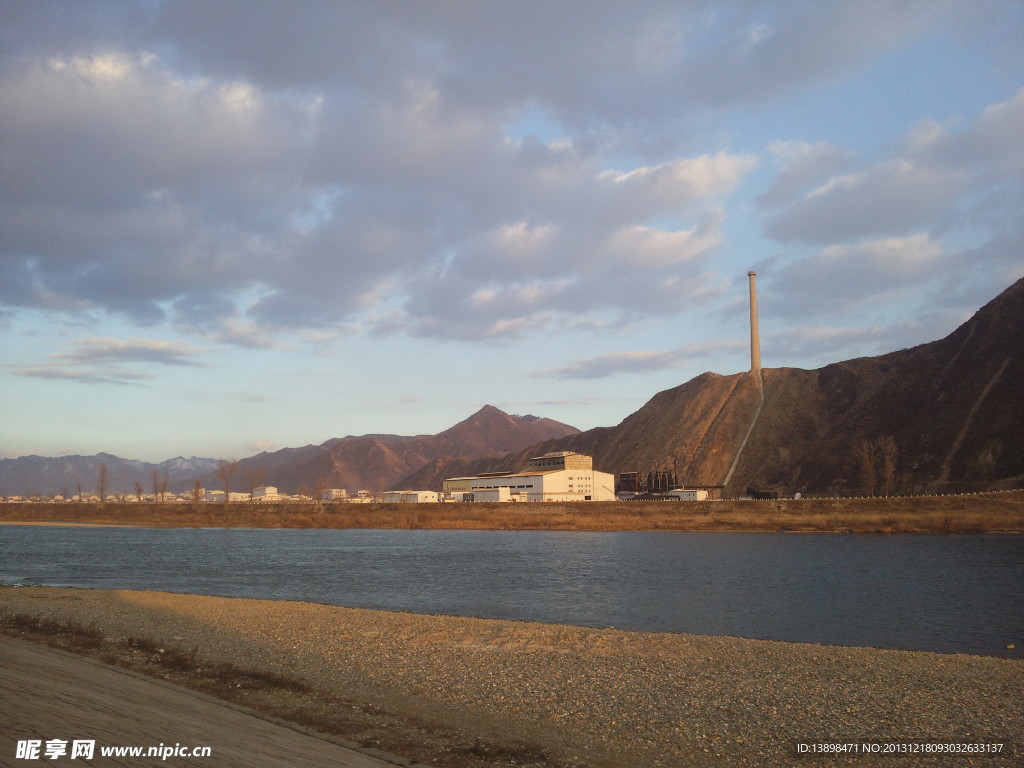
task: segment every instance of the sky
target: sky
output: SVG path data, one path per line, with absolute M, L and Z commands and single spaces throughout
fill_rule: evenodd
M 540 415 L 584 429 L 617 424 L 653 396 L 707 371 L 731 375 L 749 368 L 747 271 L 757 270 L 762 366 L 812 368 L 941 339 L 1024 273 L 1024 5 L 1017 0 L 797 0 L 710 2 L 594 0 L 292 2 L 284 0 L 60 2 L 0 0 L 0 457 L 107 453 L 155 462 L 180 455 L 236 458 L 363 433 L 434 434 L 490 403 L 510 413 Z

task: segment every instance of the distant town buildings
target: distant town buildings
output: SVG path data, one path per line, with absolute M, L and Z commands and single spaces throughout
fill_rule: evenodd
M 521 502 L 579 502 L 655 498 L 698 501 L 709 498 L 708 489 L 688 489 L 676 484 L 674 472 L 662 471 L 648 473 L 646 477 L 634 472 L 620 474 L 617 479 L 612 474 L 594 470 L 592 456 L 569 451 L 557 451 L 530 458 L 520 471 L 483 473 L 470 477 L 459 477 L 444 479 L 441 493 L 428 490 L 395 490 L 379 493 L 364 489 L 352 493 L 340 488 L 308 490 L 298 494 L 282 494 L 276 486 L 256 486 L 249 491 L 226 494 L 224 490 L 199 487 L 177 494 L 166 494 L 165 499 L 173 503 L 242 503 L 336 502 L 355 503 Z M 135 494 L 107 492 L 106 501 L 151 503 L 158 500 L 156 496 L 143 494 L 139 488 Z M 99 502 L 101 498 L 82 494 L 82 498 L 72 495 L 72 501 Z M 6 500 L 19 501 L 21 497 L 13 496 Z M 47 500 L 64 500 L 63 496 Z

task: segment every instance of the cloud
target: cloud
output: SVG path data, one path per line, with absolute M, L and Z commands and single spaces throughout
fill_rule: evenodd
M 395 293 L 404 297 L 400 310 L 382 314 L 381 332 L 406 332 L 416 336 L 466 340 L 509 339 L 540 331 L 550 332 L 598 318 L 617 319 L 675 312 L 715 294 L 704 264 L 722 242 L 723 200 L 758 163 L 754 156 L 717 153 L 622 171 L 596 172 L 585 159 L 549 158 L 550 164 L 534 168 L 506 188 L 506 219 L 466 240 L 440 243 L 435 259 L 405 266 L 407 275 L 395 285 Z M 651 224 L 670 212 L 690 220 L 692 226 L 675 229 Z M 680 266 L 687 265 L 687 279 L 680 280 Z M 375 263 L 395 258 L 382 253 Z
M 904 150 L 907 156 L 940 167 L 966 171 L 973 169 L 980 174 L 982 180 L 989 183 L 1010 179 L 1020 179 L 1024 172 L 1024 143 L 1020 138 L 1020 127 L 1024 120 L 1024 88 L 1020 88 L 1010 99 L 989 106 L 962 131 L 953 133 L 948 127 L 930 118 L 921 121 L 912 128 L 904 139 Z
M 782 165 L 772 188 L 759 198 L 765 234 L 790 248 L 757 267 L 770 288 L 761 299 L 772 315 L 787 317 L 875 311 L 893 310 L 916 292 L 928 291 L 940 305 L 959 309 L 973 305 L 966 296 L 987 301 L 995 287 L 1012 282 L 1020 274 L 1019 257 L 1024 239 L 1019 213 L 1024 166 L 1019 127 L 1024 118 L 1024 88 L 1006 100 L 990 105 L 972 119 L 942 123 L 930 118 L 919 121 L 897 143 L 895 156 L 868 163 L 828 144 L 776 143 L 771 150 Z M 905 328 L 890 339 L 913 337 L 910 329 Z M 923 312 L 928 304 L 919 297 Z
M 889 3 L 844 1 L 825 3 L 798 3 L 751 4 L 728 12 L 706 13 L 705 30 L 694 25 L 681 69 L 685 74 L 682 94 L 719 106 L 765 101 L 784 94 L 797 86 L 830 81 L 891 48 L 923 34 L 941 24 L 955 22 L 967 16 L 953 4 L 922 1 L 903 3 L 896 7 Z
M 819 186 L 837 173 L 851 167 L 856 155 L 851 149 L 824 142 L 817 143 L 776 141 L 769 146 L 769 151 L 775 158 L 780 167 L 771 189 L 757 198 L 762 209 L 771 209 L 790 202 L 809 189 Z
M 203 351 L 188 344 L 141 338 L 122 340 L 107 338 L 86 337 L 74 340 L 70 351 L 50 354 L 51 362 L 11 368 L 11 375 L 43 379 L 75 381 L 90 384 L 137 385 L 157 377 L 152 373 L 139 371 L 125 366 L 130 363 L 178 367 L 200 365 L 192 358 Z
M 297 15 L 285 7 L 224 1 L 216 3 L 173 3 L 160 6 L 138 37 L 152 45 L 171 38 L 182 56 L 221 76 L 237 77 L 241 74 L 277 88 L 301 88 L 313 83 L 323 87 L 344 72 L 346 84 L 359 96 L 377 83 L 394 84 L 410 72 L 435 73 L 441 91 L 451 93 L 456 104 L 475 103 L 497 107 L 531 98 L 552 108 L 559 119 L 571 121 L 588 117 L 617 122 L 624 113 L 639 121 L 666 112 L 672 99 L 717 105 L 760 101 L 842 73 L 939 25 L 971 17 L 954 3 L 919 0 L 899 4 L 838 0 L 825 4 L 792 2 L 733 4 L 727 7 L 656 0 L 625 5 L 615 0 L 570 0 L 553 5 L 542 1 L 451 6 L 316 4 Z
M 6 182 L 0 218 L 3 234 L 0 270 L 14 278 L 0 294 L 0 300 L 15 306 L 61 306 L 69 310 L 93 307 L 124 313 L 143 323 L 164 319 L 163 303 L 178 297 L 245 286 L 270 256 L 270 243 L 287 233 L 284 223 L 290 208 L 306 201 L 291 176 L 299 134 L 306 119 L 304 100 L 273 96 L 248 83 L 185 78 L 172 72 L 151 54 L 109 53 L 36 60 L 0 83 L 0 170 Z
M 86 384 L 111 384 L 123 386 L 131 385 L 140 386 L 142 381 L 153 378 L 151 374 L 127 371 L 114 367 L 70 367 L 53 364 L 40 364 L 11 369 L 11 375 L 23 377 L 65 381 L 73 381 Z
M 51 356 L 76 364 L 139 362 L 153 363 L 175 366 L 195 366 L 199 364 L 190 358 L 201 351 L 197 348 L 184 343 L 138 338 L 124 340 L 88 337 L 75 340 L 71 351 Z
M 747 347 L 748 341 L 714 341 L 688 344 L 671 350 L 646 350 L 617 352 L 579 360 L 558 368 L 535 372 L 535 376 L 571 379 L 592 379 L 603 378 L 622 373 L 644 373 L 680 367 L 696 359 L 711 357 Z
M 777 241 L 822 244 L 889 236 L 903 236 L 922 230 L 941 232 L 973 224 L 968 221 L 979 204 L 992 209 L 991 195 L 1005 182 L 1018 183 L 1024 178 L 1024 152 L 1018 129 L 1024 119 L 1024 88 L 1006 101 L 991 105 L 956 134 L 932 119 L 924 119 L 912 127 L 902 139 L 901 154 L 852 172 L 829 174 L 857 162 L 849 152 L 826 144 L 774 143 L 770 151 L 784 163 L 771 190 L 760 197 L 766 234 Z M 813 188 L 801 191 L 815 181 Z
M 851 73 L 880 55 L 972 15 L 956 2 L 786 2 L 725 7 L 662 1 L 451 5 L 316 3 L 299 14 L 281 4 L 221 3 L 92 4 L 61 15 L 19 4 L 0 33 L 0 172 L 6 183 L 0 203 L 0 309 L 123 315 L 139 326 L 167 326 L 225 343 L 254 347 L 277 346 L 283 337 L 352 328 L 446 339 L 487 341 L 674 312 L 714 295 L 722 283 L 708 262 L 726 246 L 726 203 L 761 162 L 753 152 L 693 146 L 693 126 L 721 107 L 755 104 Z M 956 204 L 965 180 L 982 175 L 963 163 L 996 164 L 986 146 L 1010 144 L 1017 101 L 982 114 L 969 137 L 937 131 L 900 157 L 871 165 L 828 143 L 776 142 L 770 151 L 784 166 L 761 200 L 768 234 L 786 243 L 824 244 L 908 236 L 927 230 Z M 528 114 L 542 114 L 559 137 L 508 134 Z
M 953 208 L 963 184 L 963 177 L 955 172 L 920 165 L 905 159 L 896 159 L 861 172 L 834 177 L 765 221 L 765 231 L 768 236 L 783 242 L 798 240 L 813 243 L 828 243 L 864 237 L 906 234 L 920 228 L 935 224 Z
M 931 278 L 937 272 L 941 272 L 947 261 L 940 243 L 923 233 L 903 238 L 890 238 L 830 246 L 813 255 L 770 270 L 771 287 L 759 301 L 767 307 L 770 313 L 779 316 L 804 316 L 822 313 L 850 312 L 867 303 L 908 290 Z
M 762 348 L 775 358 L 795 358 L 823 365 L 863 356 L 883 354 L 941 338 L 967 320 L 973 312 L 942 306 L 923 311 L 912 318 L 895 323 L 847 326 L 827 324 L 796 326 L 783 333 L 774 333 L 762 340 Z

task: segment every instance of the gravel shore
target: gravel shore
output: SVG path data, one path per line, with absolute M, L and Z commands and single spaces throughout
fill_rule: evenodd
M 370 611 L 315 604 L 161 593 L 32 587 L 0 589 L 0 610 L 94 625 L 111 636 L 158 638 L 178 648 L 197 649 L 198 660 L 226 661 L 298 678 L 331 695 L 372 705 L 415 730 L 453 729 L 476 734 L 489 745 L 531 745 L 533 764 L 604 766 L 873 766 L 1012 766 L 1024 763 L 1024 663 L 992 657 L 797 644 L 721 637 L 632 632 L 519 622 Z M 796 742 L 870 742 L 1004 743 L 1002 755 L 798 755 Z M 460 765 L 435 745 L 413 758 L 436 765 Z

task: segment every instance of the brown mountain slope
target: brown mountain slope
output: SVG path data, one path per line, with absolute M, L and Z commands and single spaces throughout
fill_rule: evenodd
M 729 478 L 727 492 L 741 492 L 750 486 L 785 491 L 863 493 L 867 482 L 854 453 L 858 443 L 892 436 L 898 449 L 893 491 L 947 491 L 1018 486 L 1024 478 L 1024 279 L 1011 286 L 945 339 L 877 357 L 853 359 L 814 370 L 763 369 L 763 404 L 758 377 L 747 372 L 728 376 L 706 373 L 682 385 L 660 393 L 614 428 L 601 428 L 538 444 L 500 461 L 454 462 L 428 466 L 404 481 L 438 488 L 442 477 L 520 468 L 529 456 L 553 450 L 572 450 L 593 455 L 597 469 L 614 473 L 676 468 L 681 481 L 693 485 L 719 485 Z
M 392 435 L 367 435 L 332 439 L 321 445 L 260 454 L 242 461 L 233 487 L 237 490 L 247 489 L 251 483 L 275 485 L 283 492 L 329 488 L 384 490 L 396 488 L 396 481 L 433 461 L 445 456 L 477 458 L 501 456 L 536 442 L 579 432 L 573 427 L 543 417 L 510 415 L 488 404 L 465 420 L 438 434 L 407 437 Z M 213 487 L 222 487 L 215 479 L 209 479 Z

